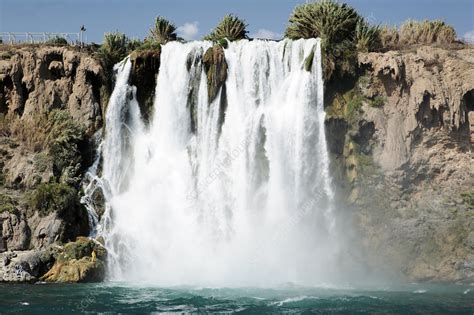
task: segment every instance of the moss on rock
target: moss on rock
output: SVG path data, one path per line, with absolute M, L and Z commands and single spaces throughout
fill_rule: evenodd
M 103 281 L 105 273 L 106 250 L 100 243 L 85 237 L 78 237 L 75 242 L 71 242 L 59 249 L 55 255 L 56 261 L 52 268 L 47 273 L 41 277 L 41 281 L 54 282 L 96 282 Z
M 219 91 L 223 86 L 227 78 L 227 73 L 228 67 L 225 58 L 224 48 L 221 45 L 217 44 L 207 50 L 203 57 L 203 62 L 208 81 L 208 88 L 209 104 L 215 100 L 218 95 Z

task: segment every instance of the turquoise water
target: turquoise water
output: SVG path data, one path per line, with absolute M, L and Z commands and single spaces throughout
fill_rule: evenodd
M 251 288 L 194 288 L 188 287 L 166 288 L 127 285 L 114 283 L 102 284 L 72 284 L 68 285 L 56 284 L 15 285 L 7 284 L 0 285 L 0 313 L 5 314 L 27 313 L 32 314 L 43 314 L 100 313 L 104 314 L 125 313 L 199 313 L 286 314 L 461 314 L 474 314 L 474 285 L 456 285 L 446 286 L 424 285 L 409 285 L 392 288 L 378 287 L 364 290 L 347 288 L 343 289 L 315 288 L 288 286 L 273 289 Z

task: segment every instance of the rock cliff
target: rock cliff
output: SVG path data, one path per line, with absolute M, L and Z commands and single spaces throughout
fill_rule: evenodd
M 328 87 L 326 100 L 328 140 L 334 159 L 333 165 L 341 194 L 345 196 L 349 209 L 353 209 L 355 225 L 362 239 L 362 246 L 367 255 L 365 260 L 375 268 L 382 266 L 400 272 L 412 281 L 461 281 L 472 282 L 474 278 L 474 172 L 472 153 L 474 138 L 474 49 L 448 50 L 432 47 L 421 47 L 408 51 L 392 51 L 385 53 L 360 54 L 358 58 L 360 71 L 355 79 Z
M 101 128 L 104 108 L 108 95 L 104 66 L 90 54 L 64 47 L 19 47 L 2 46 L 0 52 L 0 237 L 0 281 L 35 281 L 52 267 L 56 256 L 51 253 L 54 248 L 73 240 L 78 236 L 87 236 L 89 232 L 88 214 L 80 201 L 81 182 L 84 172 L 91 163 L 93 154 L 93 134 Z

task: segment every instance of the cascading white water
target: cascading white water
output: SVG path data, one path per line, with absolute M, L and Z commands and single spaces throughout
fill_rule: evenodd
M 243 40 L 229 44 L 225 56 L 228 67 L 228 77 L 221 94 L 209 105 L 207 91 L 207 78 L 200 60 L 204 53 L 212 44 L 208 42 L 169 43 L 162 48 L 161 63 L 157 83 L 153 117 L 146 129 L 141 121 L 133 87 L 127 83 L 131 65 L 128 60 L 123 62 L 107 112 L 106 131 L 103 147 L 103 163 L 102 186 L 107 187 L 106 225 L 103 231 L 109 251 L 109 272 L 111 280 L 148 281 L 163 285 L 195 284 L 200 285 L 268 285 L 286 282 L 312 284 L 330 280 L 334 253 L 336 249 L 333 198 L 324 130 L 323 87 L 321 71 L 321 52 L 319 39 L 280 42 Z M 191 111 L 195 112 L 196 129 L 191 131 Z M 225 109 L 224 123 L 221 115 Z

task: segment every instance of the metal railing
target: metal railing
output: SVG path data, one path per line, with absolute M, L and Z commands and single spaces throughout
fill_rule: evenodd
M 56 38 L 64 38 L 69 44 L 74 45 L 82 45 L 84 42 L 84 31 L 79 32 L 75 33 L 61 32 L 63 33 L 39 32 L 0 32 L 0 39 L 3 44 L 12 44 L 10 45 L 25 43 L 35 44 L 42 43 L 46 43 L 48 40 Z

